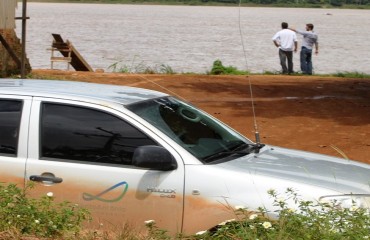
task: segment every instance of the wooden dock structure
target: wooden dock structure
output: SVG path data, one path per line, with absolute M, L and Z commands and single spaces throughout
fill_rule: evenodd
M 93 69 L 91 67 L 85 60 L 72 44 L 69 40 L 64 41 L 60 34 L 52 34 L 53 38 L 54 38 L 51 51 L 52 51 L 51 62 L 51 68 L 53 68 L 53 62 L 65 62 L 67 63 L 69 68 L 69 64 L 77 71 L 88 71 L 93 72 Z M 64 57 L 55 57 L 54 55 L 54 51 L 59 51 L 62 55 Z

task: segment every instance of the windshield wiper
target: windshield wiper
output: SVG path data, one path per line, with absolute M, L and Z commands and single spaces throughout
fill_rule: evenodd
M 203 162 L 204 161 L 208 163 L 215 160 L 223 158 L 228 157 L 235 155 L 243 155 L 241 156 L 247 155 L 251 153 L 259 153 L 259 150 L 266 145 L 262 144 L 252 144 L 242 143 L 232 148 L 234 149 L 222 151 L 203 158 Z
M 203 161 L 207 162 L 208 163 L 214 160 L 216 160 L 222 158 L 229 157 L 233 155 L 245 155 L 249 154 L 249 152 L 243 151 L 222 151 L 211 155 L 204 158 L 203 157 Z
M 248 153 L 248 154 L 252 152 L 255 153 L 259 153 L 259 150 L 265 146 L 265 144 L 259 144 L 261 143 L 253 144 L 242 143 L 236 146 L 231 150 L 234 152 L 243 151 L 247 151 Z
M 243 151 L 250 147 L 250 144 L 248 144 L 244 142 L 240 142 L 240 143 L 234 146 L 230 147 L 230 152 L 234 152 Z

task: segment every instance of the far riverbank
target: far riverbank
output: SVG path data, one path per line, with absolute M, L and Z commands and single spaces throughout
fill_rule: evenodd
M 211 1 L 197 0 L 186 1 L 162 0 L 164 1 L 158 0 L 151 1 L 145 0 L 85 0 L 28 0 L 28 2 L 39 2 L 62 3 L 88 3 L 115 4 L 124 4 L 147 5 L 174 5 L 197 6 L 239 6 L 239 2 L 240 1 L 234 0 Z M 344 4 L 341 0 L 337 1 L 329 1 L 328 3 L 312 4 L 304 2 L 300 3 L 296 0 L 294 3 L 290 2 L 285 3 L 281 1 L 278 3 L 261 4 L 250 2 L 242 2 L 240 5 L 242 7 L 266 7 L 289 8 L 321 8 L 328 9 L 333 8 L 338 9 L 370 9 L 370 3 L 366 4 L 359 4 L 358 1 L 351 4 Z

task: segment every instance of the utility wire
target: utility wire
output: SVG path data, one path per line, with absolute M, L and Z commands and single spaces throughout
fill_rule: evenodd
M 150 79 L 139 74 L 134 74 L 134 76 L 136 76 L 145 80 L 161 88 L 175 96 L 183 100 L 188 101 L 188 100 L 176 93 L 167 88 L 156 82 Z

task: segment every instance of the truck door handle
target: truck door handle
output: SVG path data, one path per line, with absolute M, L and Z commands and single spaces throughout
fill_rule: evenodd
M 32 181 L 47 183 L 60 183 L 64 180 L 62 178 L 56 177 L 47 176 L 35 175 L 31 175 L 29 179 Z

